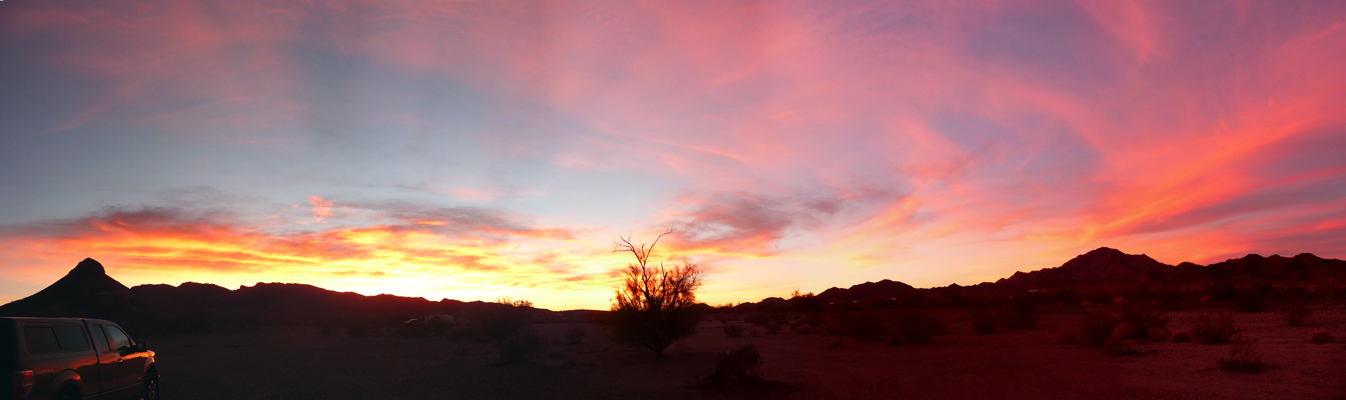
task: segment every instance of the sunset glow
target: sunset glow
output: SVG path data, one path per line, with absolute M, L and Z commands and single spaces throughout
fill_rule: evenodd
M 486 301 L 508 296 L 553 309 L 607 309 L 630 254 L 612 253 L 619 235 L 644 243 L 671 227 L 655 258 L 689 259 L 709 270 L 699 299 L 716 305 L 892 278 L 919 287 L 977 283 L 1050 266 L 1103 245 L 1169 263 L 1209 263 L 1250 254 L 1346 256 L 1346 2 L 792 2 L 527 2 L 385 1 L 322 3 L 290 1 L 9 1 L 0 2 L 0 298 L 4 303 L 37 292 L 89 256 L 124 284 L 206 282 L 231 288 L 263 282 L 298 282 L 341 291 Z

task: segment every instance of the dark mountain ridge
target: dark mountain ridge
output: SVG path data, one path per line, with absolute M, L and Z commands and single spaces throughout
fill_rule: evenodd
M 952 285 L 940 288 L 916 289 L 902 282 L 887 280 L 859 284 L 846 289 L 833 287 L 818 295 L 818 299 L 830 302 L 841 301 L 860 301 L 909 296 L 914 292 L 935 290 L 942 292 L 999 292 L 1033 290 L 1072 289 L 1126 285 L 1170 285 L 1254 282 L 1268 283 L 1279 282 L 1346 284 L 1346 261 L 1335 259 L 1323 259 L 1307 252 L 1290 258 L 1274 255 L 1269 257 L 1253 254 L 1204 266 L 1186 261 L 1176 266 L 1161 263 L 1144 254 L 1132 255 L 1105 246 L 1075 257 L 1061 265 L 1028 272 L 1016 272 L 1010 276 L 996 281 L 967 286 Z
M 142 285 L 129 288 L 107 275 L 103 266 L 93 259 L 84 259 L 64 277 L 34 295 L 0 306 L 0 316 L 101 317 L 145 330 L 166 329 L 202 322 L 245 325 L 341 325 L 355 322 L 389 324 L 433 314 L 446 314 L 471 317 L 509 306 L 501 304 L 387 295 L 367 296 L 350 292 L 337 292 L 305 284 L 261 283 L 232 290 L 217 285 L 187 282 L 177 286 L 161 284 Z M 769 298 L 755 304 L 771 309 L 816 309 L 825 303 L 865 301 L 877 301 L 892 305 L 961 304 L 963 294 L 1016 292 L 1046 290 L 1081 290 L 1125 286 L 1184 287 L 1238 284 L 1346 287 L 1346 261 L 1322 258 L 1306 253 L 1291 257 L 1250 255 L 1204 266 L 1188 262 L 1173 266 L 1161 263 L 1145 255 L 1131 255 L 1106 246 L 1075 257 L 1058 267 L 1016 273 L 1007 278 L 966 287 L 955 285 L 921 290 L 899 281 L 866 282 L 846 288 L 831 287 L 813 298 Z M 535 308 L 541 318 L 554 318 L 561 314 Z
M 107 275 L 103 266 L 93 259 L 85 259 L 60 280 L 31 296 L 0 306 L 0 315 L 9 316 L 100 318 L 113 320 L 141 332 L 152 330 L 177 330 L 187 326 L 222 324 L 249 325 L 320 325 L 343 326 L 354 322 L 388 324 L 433 314 L 474 315 L 510 306 L 493 303 L 460 301 L 448 299 L 433 301 L 424 298 L 387 295 L 367 296 L 351 292 L 337 292 L 306 284 L 262 283 L 231 290 L 217 285 L 187 282 L 180 285 L 152 284 L 129 288 Z M 547 310 L 533 309 L 540 315 L 552 314 Z
M 1017 272 L 1007 278 L 1003 278 L 995 282 L 996 287 L 1004 288 L 1057 289 L 1061 288 L 1115 284 L 1161 283 L 1173 270 L 1173 266 L 1161 263 L 1143 254 L 1133 256 L 1112 248 L 1102 247 L 1078 256 L 1058 267 L 1046 268 L 1030 272 Z
M 855 285 L 845 289 L 834 287 L 828 289 L 819 294 L 818 299 L 824 301 L 840 301 L 863 300 L 882 298 L 893 298 L 905 295 L 917 289 L 909 285 L 901 282 L 885 279 L 878 282 L 867 282 Z

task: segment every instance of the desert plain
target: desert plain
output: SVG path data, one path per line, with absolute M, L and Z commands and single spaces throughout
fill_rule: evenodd
M 1221 370 L 1215 359 L 1226 356 L 1232 344 L 1140 340 L 1129 342 L 1138 355 L 1105 355 L 1099 348 L 1058 341 L 1059 330 L 1077 327 L 1088 309 L 1079 307 L 1043 308 L 1034 329 L 974 334 L 968 309 L 948 308 L 926 310 L 948 325 L 948 332 L 926 343 L 893 345 L 887 340 L 859 340 L 818 332 L 800 333 L 788 328 L 773 334 L 734 315 L 704 316 L 695 336 L 675 342 L 661 358 L 648 350 L 616 344 L 607 339 L 604 326 L 596 323 L 539 323 L 531 326 L 545 344 L 521 362 L 502 363 L 494 345 L 462 338 L 408 336 L 397 327 L 378 328 L 371 337 L 352 337 L 337 329 L 323 334 L 315 327 L 246 327 L 218 333 L 161 335 L 144 338 L 158 354 L 165 397 L 180 399 L 875 399 L 1346 399 L 1346 305 L 1328 303 L 1311 306 L 1315 312 L 1303 326 L 1288 326 L 1273 304 L 1264 312 L 1235 314 L 1243 341 L 1262 354 L 1267 367 L 1254 373 Z M 730 386 L 704 384 L 718 353 L 752 343 L 761 353 L 760 381 Z M 1167 312 L 1171 331 L 1187 330 L 1195 313 L 1226 311 L 1214 306 L 1194 305 Z M 1305 339 L 1315 330 L 1326 330 L 1337 338 L 1333 343 L 1313 344 Z M 579 344 L 569 344 L 564 335 L 579 325 L 588 332 Z M 727 337 L 724 324 L 743 324 L 748 332 L 741 337 Z M 1109 311 L 1115 305 L 1090 306 L 1093 311 Z

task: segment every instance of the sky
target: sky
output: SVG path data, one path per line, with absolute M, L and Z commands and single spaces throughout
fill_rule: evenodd
M 89 256 L 125 285 L 200 282 L 235 288 L 260 282 L 302 282 L 338 291 L 489 301 L 508 296 L 551 309 L 607 309 L 631 255 L 612 251 L 619 237 L 648 244 L 667 228 L 675 231 L 657 242 L 654 259 L 667 263 L 692 262 L 707 271 L 698 299 L 720 305 L 892 278 L 919 287 L 972 284 L 1057 265 L 1100 246 L 1169 262 L 1211 263 L 1250 254 L 1346 256 L 1346 1 L 975 1 L 380 1 L 5 0 L 0 9 L 0 303 L 22 298 L 52 283 Z

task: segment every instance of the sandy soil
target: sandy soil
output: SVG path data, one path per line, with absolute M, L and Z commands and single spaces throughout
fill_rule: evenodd
M 322 335 L 312 328 L 267 328 L 229 333 L 153 337 L 146 339 L 159 356 L 165 395 L 171 399 L 735 399 L 1061 398 L 1172 399 L 1346 399 L 1346 306 L 1321 306 L 1306 326 L 1287 327 L 1275 313 L 1238 314 L 1240 328 L 1272 368 L 1256 374 L 1220 371 L 1214 360 L 1226 354 L 1230 345 L 1160 342 L 1138 343 L 1141 356 L 1104 356 L 1097 348 L 1055 343 L 1059 327 L 1079 325 L 1077 309 L 1041 314 L 1038 329 L 984 335 L 972 334 L 966 310 L 937 311 L 952 332 L 928 344 L 891 346 L 886 342 L 844 340 L 841 348 L 832 348 L 836 335 L 786 333 L 739 338 L 725 338 L 718 321 L 703 322 L 698 335 L 671 346 L 665 357 L 608 342 L 597 325 L 589 325 L 589 335 L 581 345 L 564 345 L 563 333 L 575 324 L 538 324 L 535 329 L 552 343 L 527 362 L 497 366 L 495 349 L 486 344 L 437 338 L 401 338 L 391 334 L 373 338 L 350 338 L 343 334 Z M 762 353 L 761 377 L 773 382 L 718 390 L 692 386 L 712 370 L 716 353 L 747 343 L 754 343 Z M 1310 330 L 1327 329 L 1338 338 L 1335 344 L 1307 344 Z M 1175 330 L 1185 329 L 1192 311 L 1170 312 Z

